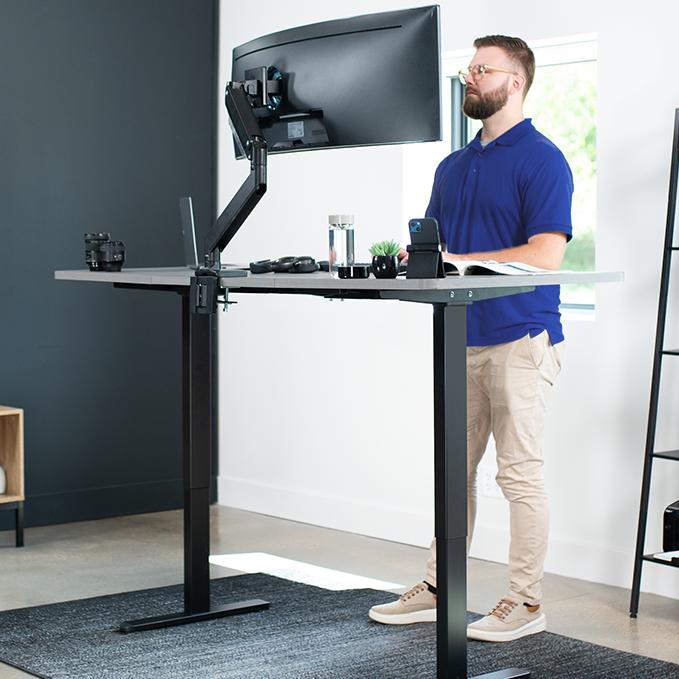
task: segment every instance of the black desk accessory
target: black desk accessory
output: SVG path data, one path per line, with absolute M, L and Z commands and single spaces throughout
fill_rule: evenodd
M 337 270 L 338 278 L 343 279 L 367 279 L 370 275 L 370 265 L 366 264 L 353 264 L 355 265 L 343 266 L 338 266 Z
M 241 154 L 250 160 L 250 174 L 219 217 L 205 239 L 205 267 L 197 270 L 191 286 L 206 287 L 204 293 L 197 292 L 191 296 L 199 305 L 204 301 L 213 305 L 206 308 L 194 307 L 194 312 L 212 314 L 216 312 L 217 298 L 210 289 L 214 284 L 210 273 L 220 269 L 219 257 L 221 253 L 253 210 L 267 189 L 267 159 L 268 147 L 261 125 L 269 125 L 279 117 L 278 110 L 284 100 L 280 71 L 272 67 L 264 66 L 246 71 L 244 80 L 228 82 L 225 92 L 225 104 L 233 132 L 234 140 Z M 315 125 L 323 126 L 321 113 L 315 115 Z
M 91 271 L 120 272 L 124 263 L 125 257 L 125 247 L 123 241 L 112 241 L 110 238 L 110 233 L 84 233 L 86 263 Z
M 409 253 L 406 278 L 445 278 L 445 273 L 442 256 L 437 219 L 430 218 L 417 218 L 409 220 L 409 230 L 411 242 L 406 248 Z
M 293 149 L 318 147 L 328 143 L 328 136 L 323 119 L 323 111 L 319 109 L 302 112 L 291 109 L 291 104 L 286 95 L 286 78 L 275 66 L 263 66 L 246 70 L 242 80 L 228 82 L 225 92 L 225 104 L 239 155 L 250 160 L 250 174 L 219 217 L 205 239 L 205 266 L 210 269 L 218 267 L 220 255 L 267 190 L 267 163 L 269 146 L 264 130 L 287 129 L 286 135 L 293 140 L 289 143 L 271 138 L 274 149 L 288 148 Z
M 302 256 L 298 257 L 292 256 L 288 256 L 273 260 L 266 259 L 250 263 L 249 268 L 250 272 L 254 274 L 271 273 L 312 273 L 319 270 L 319 265 L 311 256 Z

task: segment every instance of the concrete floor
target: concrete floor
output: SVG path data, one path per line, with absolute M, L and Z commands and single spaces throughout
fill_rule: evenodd
M 182 582 L 182 512 L 176 511 L 27 529 L 24 549 L 13 548 L 13 531 L 0 532 L 0 610 L 36 605 L 173 584 Z M 382 580 L 410 585 L 422 579 L 428 550 L 222 507 L 212 507 L 211 553 L 262 552 Z M 640 618 L 633 620 L 628 616 L 629 590 L 551 575 L 546 575 L 544 607 L 550 631 L 642 655 L 679 663 L 679 601 L 652 595 L 642 595 Z M 506 566 L 470 558 L 468 572 L 468 606 L 471 611 L 488 612 L 506 589 Z M 31 676 L 0 663 L 0 679 L 17 679 Z M 238 572 L 211 565 L 211 577 L 225 577 Z

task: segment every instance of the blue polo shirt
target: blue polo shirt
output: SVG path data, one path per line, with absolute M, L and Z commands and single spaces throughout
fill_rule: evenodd
M 564 232 L 569 241 L 572 235 L 571 208 L 573 177 L 567 162 L 560 150 L 533 126 L 530 119 L 525 119 L 482 148 L 480 141 L 481 132 L 466 146 L 445 158 L 437 168 L 431 198 L 425 216 L 436 218 L 439 224 L 440 232 L 449 252 L 464 254 L 499 250 L 525 244 L 532 235 L 548 232 Z M 553 344 L 564 340 L 559 311 L 560 286 L 539 286 L 532 292 L 476 302 L 467 308 L 467 346 L 495 345 L 516 340 L 528 334 L 534 337 L 546 329 Z

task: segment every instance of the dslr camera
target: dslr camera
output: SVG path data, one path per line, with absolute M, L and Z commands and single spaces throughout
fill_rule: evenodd
M 109 233 L 84 233 L 86 263 L 91 271 L 117 272 L 121 271 L 125 257 L 125 247 L 123 241 L 111 241 Z

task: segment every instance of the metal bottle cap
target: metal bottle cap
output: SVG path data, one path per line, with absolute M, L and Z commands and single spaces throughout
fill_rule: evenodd
M 328 220 L 330 225 L 354 225 L 354 215 L 342 214 L 336 214 L 334 215 L 329 215 Z

